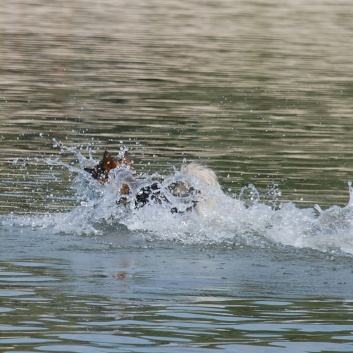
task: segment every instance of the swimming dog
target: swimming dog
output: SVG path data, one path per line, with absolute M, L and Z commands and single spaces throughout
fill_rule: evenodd
M 154 180 L 137 178 L 132 159 L 129 153 L 125 152 L 122 158 L 113 158 L 108 151 L 105 151 L 101 162 L 92 168 L 84 168 L 93 178 L 104 184 L 110 182 L 112 178 L 119 175 L 120 184 L 120 199 L 116 202 L 131 206 L 135 209 L 141 208 L 148 204 L 159 204 L 169 206 L 172 213 L 178 213 L 189 212 L 195 209 L 200 213 L 206 209 L 213 208 L 215 202 L 215 198 L 210 196 L 207 200 L 205 187 L 212 187 L 218 190 L 221 189 L 216 175 L 214 171 L 197 163 L 191 163 L 186 165 L 182 165 L 180 172 L 176 173 L 177 177 L 171 178 L 162 183 Z M 124 178 L 120 178 L 121 174 Z

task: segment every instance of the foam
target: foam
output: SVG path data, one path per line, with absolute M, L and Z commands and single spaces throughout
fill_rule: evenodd
M 138 232 L 152 240 L 160 240 L 175 241 L 187 244 L 216 244 L 225 243 L 255 246 L 263 246 L 267 244 L 281 244 L 301 248 L 309 248 L 327 252 L 341 252 L 353 254 L 353 192 L 351 183 L 349 183 L 350 200 L 345 207 L 335 206 L 323 210 L 317 205 L 311 208 L 301 208 L 293 203 L 280 203 L 278 197 L 281 192 L 277 189 L 262 199 L 255 186 L 251 185 L 241 190 L 237 198 L 223 193 L 218 186 L 208 186 L 203 197 L 214 200 L 212 207 L 201 212 L 185 212 L 181 214 L 174 214 L 169 210 L 173 207 L 181 207 L 180 200 L 168 195 L 172 203 L 169 205 L 149 204 L 138 210 L 128 205 L 118 204 L 120 188 L 119 184 L 131 174 L 129 168 L 111 175 L 110 182 L 104 185 L 91 178 L 82 169 L 86 166 L 92 166 L 97 163 L 91 155 L 86 159 L 77 149 L 72 149 L 79 161 L 79 168 L 63 163 L 60 159 L 47 160 L 47 164 L 62 164 L 77 175 L 73 182 L 73 186 L 79 204 L 67 213 L 54 213 L 43 215 L 5 215 L 0 218 L 0 226 L 5 227 L 18 226 L 44 229 L 56 233 L 91 235 L 97 235 L 112 231 L 112 227 L 117 230 L 116 237 L 121 231 L 121 224 L 129 232 Z M 174 176 L 169 176 L 161 179 L 160 184 L 168 194 L 167 184 L 184 178 L 195 184 L 202 182 L 194 177 L 177 172 Z M 155 182 L 150 178 L 139 181 L 140 185 Z M 136 184 L 128 186 L 136 190 Z

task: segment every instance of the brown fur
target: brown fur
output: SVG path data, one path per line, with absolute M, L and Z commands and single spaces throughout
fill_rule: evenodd
M 124 165 L 129 167 L 132 171 L 133 169 L 132 164 L 132 160 L 130 155 L 128 152 L 124 152 L 124 157 L 120 159 L 118 158 L 113 158 L 108 151 L 104 151 L 103 158 L 101 162 L 93 168 L 84 168 L 84 170 L 91 174 L 94 179 L 98 180 L 102 183 L 107 183 L 109 180 L 109 174 L 112 169 L 119 168 Z M 130 192 L 129 186 L 126 183 L 121 184 L 120 195 L 128 195 Z M 126 203 L 126 198 L 123 198 L 122 201 Z M 129 181 L 131 180 L 126 180 Z
M 114 174 L 109 175 L 111 170 L 120 168 L 126 166 L 133 171 L 132 174 L 125 174 L 125 178 L 120 185 L 120 199 L 116 202 L 126 204 L 130 202 L 134 203 L 136 209 L 140 208 L 149 203 L 161 204 L 163 203 L 172 205 L 168 195 L 163 191 L 163 187 L 157 182 L 154 182 L 150 185 L 144 185 L 135 195 L 134 200 L 130 200 L 129 195 L 133 194 L 130 185 L 133 189 L 139 185 L 132 164 L 131 156 L 125 151 L 123 158 L 115 158 L 110 155 L 108 151 L 105 151 L 101 162 L 92 168 L 84 168 L 86 172 L 90 173 L 92 177 L 103 184 L 107 183 Z M 181 213 L 195 209 L 200 212 L 210 204 L 212 200 L 204 201 L 199 205 L 203 191 L 194 188 L 188 181 L 174 181 L 168 185 L 169 192 L 175 197 L 185 200 L 186 208 L 181 210 L 171 206 L 171 213 Z M 213 171 L 205 167 L 199 165 L 195 163 L 192 163 L 182 167 L 181 172 L 184 174 L 197 177 L 206 184 L 220 188 L 217 177 Z

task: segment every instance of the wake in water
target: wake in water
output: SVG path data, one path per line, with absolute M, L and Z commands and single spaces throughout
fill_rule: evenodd
M 344 252 L 353 254 L 353 189 L 349 182 L 350 201 L 345 207 L 333 206 L 323 211 L 317 204 L 312 208 L 299 208 L 293 203 L 279 203 L 280 191 L 274 187 L 269 189 L 267 193 L 260 194 L 253 184 L 242 189 L 237 197 L 224 193 L 218 185 L 210 185 L 193 175 L 185 174 L 186 167 L 167 176 L 137 176 L 132 169 L 126 168 L 119 172 L 111 170 L 108 179 L 103 183 L 93 177 L 85 170 L 94 168 L 99 163 L 91 154 L 86 158 L 76 148 L 70 148 L 57 144 L 63 151 L 75 154 L 79 164 L 79 168 L 65 163 L 59 159 L 46 161 L 49 165 L 58 164 L 64 166 L 71 172 L 76 174 L 73 185 L 79 205 L 68 212 L 42 215 L 11 215 L 0 217 L 0 224 L 5 227 L 14 225 L 45 229 L 57 233 L 99 235 L 116 228 L 116 237 L 121 232 L 138 232 L 152 240 L 161 239 L 181 242 L 187 244 L 195 243 L 206 244 L 228 243 L 234 245 L 265 246 L 272 242 L 301 248 L 306 247 L 329 252 Z M 165 196 L 168 202 L 150 202 L 142 207 L 136 207 L 132 199 L 142 187 L 150 186 L 158 183 L 159 192 Z M 169 185 L 180 183 L 181 180 L 197 190 L 202 190 L 202 194 L 196 194 L 200 199 L 194 200 L 195 195 L 182 197 L 173 194 Z M 128 195 L 121 195 L 121 185 L 127 182 L 133 192 Z M 194 201 L 201 206 L 199 210 L 189 211 Z M 128 198 L 128 202 L 117 202 L 123 197 Z M 203 200 L 207 200 L 206 206 L 201 205 Z M 126 151 L 122 150 L 120 159 Z M 171 212 L 174 208 L 179 212 Z

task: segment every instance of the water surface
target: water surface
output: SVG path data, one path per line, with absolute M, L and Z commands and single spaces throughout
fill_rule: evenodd
M 352 352 L 352 286 L 353 220 L 348 182 L 352 177 L 351 157 L 352 135 L 353 9 L 349 1 L 227 1 L 131 2 L 106 0 L 94 3 L 88 0 L 70 3 L 19 0 L 3 3 L 0 15 L 0 310 L 1 352 L 214 352 Z M 105 148 L 116 154 L 125 146 L 134 154 L 136 170 L 142 175 L 167 175 L 184 161 L 197 160 L 216 170 L 225 194 L 220 207 L 206 219 L 191 215 L 176 217 L 158 208 L 135 214 L 82 196 L 78 189 L 78 157 L 99 159 Z M 249 192 L 261 196 L 249 204 Z M 58 148 L 60 140 L 66 149 Z

